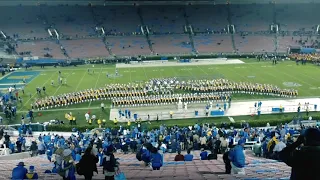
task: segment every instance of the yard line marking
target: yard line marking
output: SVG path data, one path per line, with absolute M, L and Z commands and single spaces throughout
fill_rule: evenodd
M 79 87 L 87 73 L 87 71 L 84 71 L 84 73 L 78 84 L 75 89 L 75 93 L 77 91 Z
M 302 83 L 302 84 L 306 84 L 310 86 L 308 87 L 312 87 L 312 85 L 303 81 L 300 80 L 293 76 L 288 75 L 290 74 L 285 73 L 282 71 L 278 71 L 277 68 L 270 68 L 285 75 L 291 78 L 293 78 Z M 270 74 L 268 69 L 267 71 L 263 71 L 265 72 L 271 76 L 277 79 L 278 79 L 280 78 L 276 76 L 271 73 Z M 312 95 L 314 95 L 309 92 L 307 92 L 308 94 L 312 96 Z M 248 65 L 252 67 L 254 66 Z
M 142 67 L 146 78 L 146 81 L 148 81 L 148 77 L 146 71 L 144 67 Z
M 129 70 L 130 72 L 129 71 L 130 77 L 130 83 L 132 83 L 132 74 L 131 70 L 132 72 L 131 68 L 131 66 Z
M 17 71 L 13 71 L 11 72 L 10 72 L 1 77 L 0 80 L 1 80 L 12 74 L 14 72 L 15 72 Z
M 20 112 L 22 110 L 25 105 L 29 102 L 30 102 L 31 99 L 34 99 L 32 98 L 38 94 L 36 93 L 35 93 L 31 96 L 32 97 L 28 99 L 19 110 Z M 55 74 L 56 73 L 51 73 L 53 74 L 49 77 L 51 78 L 47 78 L 49 79 L 42 85 L 42 87 L 46 85 L 52 78 Z M 34 78 L 35 80 L 38 76 Z M 58 71 L 57 69 L 56 72 Z
M 101 75 L 102 73 L 102 68 L 101 66 L 99 73 L 96 83 L 94 87 L 95 90 L 97 86 Z M 88 108 L 90 108 L 92 101 L 92 99 L 89 103 Z
M 56 90 L 52 96 L 55 96 L 56 94 L 63 84 L 60 84 L 58 88 Z M 66 76 L 68 77 L 64 77 L 67 79 L 72 73 L 70 73 Z
M 208 76 L 209 74 L 197 65 L 195 66 L 198 68 Z
M 303 73 L 300 73 L 300 75 L 302 75 L 308 78 L 315 80 L 315 81 L 319 81 L 319 80 L 312 77 L 313 76 L 308 76 Z

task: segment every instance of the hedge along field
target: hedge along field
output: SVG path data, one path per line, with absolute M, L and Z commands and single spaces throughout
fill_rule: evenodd
M 226 123 L 228 127 L 232 126 L 236 128 L 241 128 L 241 122 L 248 122 L 251 127 L 264 127 L 268 123 L 272 126 L 274 126 L 291 122 L 294 119 L 292 118 L 298 114 L 296 113 L 279 113 L 277 114 L 269 114 L 258 116 L 236 116 L 232 117 L 235 121 L 235 123 L 231 123 L 228 117 L 216 117 L 200 118 L 180 119 L 164 120 L 156 121 L 152 121 L 150 125 L 149 122 L 142 122 L 143 128 L 151 130 L 152 129 L 159 128 L 160 124 L 165 124 L 168 128 L 176 125 L 182 127 L 193 125 L 196 123 L 203 123 L 216 124 L 219 128 L 221 123 Z M 100 127 L 96 124 L 90 125 L 86 124 L 74 126 L 66 125 L 56 125 L 48 126 L 47 131 L 71 131 L 73 127 L 77 128 L 79 130 L 84 131 L 87 129 L 92 129 Z M 120 125 L 126 128 L 131 128 L 137 124 L 132 122 L 130 127 L 128 127 L 127 123 L 119 123 L 115 126 L 112 121 L 107 121 L 105 125 L 102 125 L 102 128 L 107 128 L 105 127 L 112 128 L 119 127 Z M 311 115 L 315 120 L 320 120 L 320 112 L 309 112 L 309 116 Z M 304 120 L 308 120 L 309 117 L 304 114 L 306 113 L 302 113 Z

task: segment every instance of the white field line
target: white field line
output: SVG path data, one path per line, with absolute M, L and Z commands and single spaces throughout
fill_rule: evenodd
M 64 85 L 62 84 L 61 83 L 54 93 L 53 96 L 55 96 L 58 91 L 61 87 L 62 86 Z M 72 73 L 73 72 L 69 73 L 67 77 L 64 78 L 68 78 Z
M 28 99 L 19 110 L 20 112 L 21 110 L 26 104 L 30 102 L 31 99 L 34 99 L 32 98 L 38 94 L 36 93 L 35 93 L 31 96 L 32 97 Z M 49 79 L 42 85 L 42 87 L 46 85 L 52 78 L 55 74 L 56 73 L 51 73 L 53 74 L 49 77 L 51 78 L 47 78 Z M 33 79 L 33 80 L 37 78 L 38 76 Z
M 102 73 L 102 68 L 101 66 L 97 80 L 95 84 L 94 88 L 95 90 L 97 86 L 101 75 Z M 90 101 L 87 109 L 91 106 L 92 101 Z
M 74 92 L 76 92 L 78 89 L 83 80 L 87 73 L 87 71 L 84 71 L 84 73 L 82 77 L 78 83 L 76 87 Z

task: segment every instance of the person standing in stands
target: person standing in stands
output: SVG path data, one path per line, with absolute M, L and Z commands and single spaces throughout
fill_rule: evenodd
M 114 176 L 117 168 L 118 167 L 118 163 L 115 158 L 113 152 L 113 147 L 111 146 L 110 145 L 107 149 L 107 150 L 103 159 L 103 163 L 102 164 L 105 177 L 105 180 L 114 180 Z
M 96 163 L 98 163 L 99 159 L 92 153 L 92 149 L 93 148 L 89 147 L 85 150 L 85 152 L 81 159 L 79 163 L 80 163 L 81 170 L 83 171 L 83 174 L 85 178 L 85 180 L 92 180 L 93 174 L 93 172 L 99 173 L 98 172 L 97 168 Z
M 25 167 L 24 162 L 19 162 L 17 166 L 17 167 L 14 168 L 12 172 L 12 180 L 21 180 L 26 179 L 26 175 L 28 172 L 28 170 L 24 167 L 24 165 Z
M 10 135 L 6 134 L 8 133 L 6 131 L 4 137 L 5 142 L 4 142 L 6 146 L 6 148 L 9 148 L 10 139 Z
M 245 175 L 245 169 L 244 171 L 245 163 L 245 159 L 244 148 L 243 148 L 245 144 L 245 140 L 244 139 L 240 139 L 238 142 L 238 145 L 234 147 L 234 148 L 230 150 L 229 154 L 229 158 L 231 162 L 231 165 L 233 174 L 240 174 Z
M 217 160 L 217 154 L 215 150 L 213 149 L 212 149 L 210 154 L 209 154 L 207 158 L 209 159 L 207 160 Z
M 22 141 L 21 143 L 20 138 L 17 138 L 16 144 L 18 153 L 22 152 Z
M 231 174 L 231 170 L 232 166 L 231 168 L 231 162 L 229 158 L 229 151 L 226 151 L 223 155 L 223 160 L 225 164 L 225 173 L 227 174 Z M 229 145 L 230 150 L 232 147 L 232 145 Z
M 319 129 L 313 128 L 309 128 L 302 134 L 298 137 L 297 141 L 289 145 L 282 150 L 279 154 L 279 159 L 281 160 L 289 166 L 292 167 L 290 180 L 316 180 L 320 179 L 319 169 L 320 155 L 320 133 Z M 295 149 L 304 144 L 299 151 Z
M 160 167 L 162 167 L 163 163 L 161 154 L 159 153 L 157 148 L 153 147 L 152 146 L 151 153 L 151 165 L 154 171 L 155 170 L 160 170 Z

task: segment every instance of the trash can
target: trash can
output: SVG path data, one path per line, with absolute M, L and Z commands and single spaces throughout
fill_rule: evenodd
M 199 113 L 196 109 L 195 114 L 196 117 L 197 115 L 198 117 Z

